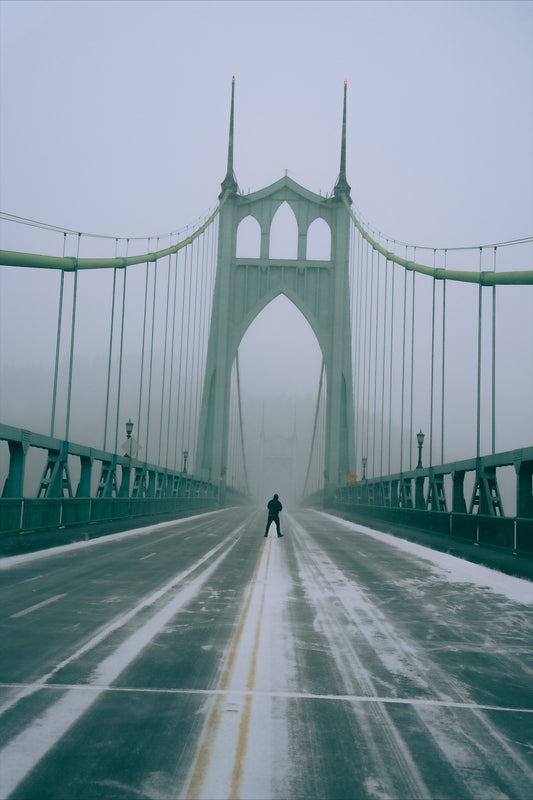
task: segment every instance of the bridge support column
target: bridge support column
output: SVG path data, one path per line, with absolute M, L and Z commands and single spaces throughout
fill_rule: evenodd
M 27 451 L 29 448 L 29 444 L 23 441 L 8 441 L 9 452 L 10 456 L 9 465 L 9 471 L 4 485 L 2 497 L 22 497 L 23 493 L 25 469 L 25 460 Z
M 122 465 L 121 469 L 122 473 L 120 486 L 118 494 L 119 497 L 129 497 L 130 495 L 131 465 Z
M 533 461 L 521 461 L 519 463 L 515 463 L 516 479 L 516 513 L 518 517 L 525 518 L 533 518 L 533 491 L 532 487 L 533 477 Z
M 90 497 L 91 493 L 91 481 L 93 460 L 92 456 L 80 456 L 81 472 L 79 482 L 76 491 L 76 497 Z
M 420 476 L 415 478 L 415 509 L 426 509 L 426 504 L 424 494 L 424 476 Z
M 455 513 L 459 513 L 463 514 L 466 513 L 466 503 L 464 493 L 464 486 L 465 470 L 454 470 L 452 473 L 452 483 L 453 487 L 452 498 L 452 511 Z

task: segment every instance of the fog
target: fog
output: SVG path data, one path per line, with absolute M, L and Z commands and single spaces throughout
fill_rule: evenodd
M 529 2 L 96 2 L 4 2 L 0 5 L 0 201 L 1 211 L 75 231 L 131 238 L 129 253 L 166 246 L 169 232 L 191 230 L 216 204 L 226 166 L 231 75 L 235 75 L 235 173 L 242 192 L 264 188 L 286 174 L 314 192 L 331 192 L 339 170 L 343 80 L 348 79 L 347 175 L 356 212 L 387 239 L 434 247 L 492 244 L 531 235 L 533 208 L 533 4 Z M 239 352 L 244 431 L 252 492 L 262 495 L 278 491 L 296 497 L 304 486 L 322 357 L 311 328 L 291 304 L 281 298 L 262 312 L 244 338 Z M 0 268 L 0 421 L 48 433 L 50 426 L 50 379 L 55 351 L 58 272 Z M 503 287 L 498 292 L 498 419 L 497 450 L 533 444 L 532 296 L 530 288 Z M 447 307 L 452 316 L 446 378 L 447 421 L 444 460 L 475 455 L 475 377 L 471 375 L 477 347 L 477 288 L 460 284 L 447 288 Z M 80 276 L 88 299 L 77 322 L 92 334 L 78 339 L 72 439 L 112 447 L 114 431 L 103 431 L 106 342 L 112 275 Z M 368 390 L 376 382 L 375 349 L 361 351 L 364 327 L 354 337 L 354 358 L 368 367 L 365 395 L 361 383 L 355 397 L 359 441 L 368 442 L 369 467 L 380 455 L 370 418 L 381 417 Z M 2 248 L 61 255 L 63 235 L 2 221 Z M 135 336 L 132 324 L 124 367 L 125 397 L 131 382 L 131 417 L 137 413 Z M 531 269 L 531 248 L 499 250 L 497 269 Z M 430 332 L 431 285 L 417 284 L 418 326 Z M 115 241 L 82 238 L 83 255 L 114 255 Z M 428 358 L 421 350 L 415 361 L 415 398 L 427 387 Z M 449 267 L 478 269 L 477 253 L 450 256 Z M 414 426 L 429 429 L 426 402 L 415 410 Z M 405 426 L 395 409 L 391 422 L 396 449 Z M 130 291 L 143 284 L 144 272 L 132 270 Z M 77 236 L 67 237 L 66 253 L 76 255 Z M 418 250 L 418 260 L 432 264 L 433 252 Z M 7 454 L 0 449 L 3 482 Z M 484 370 L 483 397 L 490 391 Z M 396 276 L 396 292 L 402 291 L 402 277 Z M 491 447 L 484 430 L 483 450 Z

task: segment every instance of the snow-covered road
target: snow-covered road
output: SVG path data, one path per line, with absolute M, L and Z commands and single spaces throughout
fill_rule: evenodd
M 53 551 L 0 561 L 2 648 L 0 671 L 0 797 L 21 798 L 255 798 L 529 798 L 533 794 L 533 585 L 317 511 L 282 512 L 283 538 L 263 538 L 264 513 L 232 508 Z

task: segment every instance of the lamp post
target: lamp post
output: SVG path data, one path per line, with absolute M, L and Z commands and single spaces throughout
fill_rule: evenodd
M 132 432 L 134 425 L 130 417 L 125 424 L 126 432 L 127 436 L 126 449 L 125 447 L 126 453 L 131 460 L 132 454 L 132 447 L 133 443 L 132 436 Z
M 417 434 L 418 452 L 419 450 L 418 456 L 418 460 L 417 469 L 423 468 L 422 461 L 422 450 L 425 434 L 420 430 Z
M 189 453 L 188 450 L 184 450 L 183 453 L 183 473 L 187 473 L 187 462 Z
M 366 480 L 366 474 L 367 458 L 368 457 L 364 456 L 362 458 L 362 480 Z

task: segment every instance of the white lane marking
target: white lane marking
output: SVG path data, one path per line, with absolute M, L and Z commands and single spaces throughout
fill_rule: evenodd
M 56 673 L 102 642 L 108 636 L 125 625 L 134 617 L 148 606 L 152 605 L 211 558 L 223 547 L 227 546 L 232 537 L 238 537 L 242 528 L 246 525 L 246 521 L 227 536 L 217 545 L 210 550 L 190 567 L 177 575 L 157 591 L 145 597 L 130 611 L 115 618 L 112 622 L 105 626 L 87 642 L 72 654 L 57 665 L 48 673 L 41 677 L 38 683 L 44 683 L 51 679 Z M 22 699 L 37 690 L 29 687 L 0 706 L 0 716 Z
M 452 701 L 427 699 L 423 698 L 400 698 L 396 697 L 337 694 L 319 694 L 300 692 L 266 691 L 256 690 L 222 689 L 195 689 L 135 687 L 118 687 L 108 684 L 42 684 L 0 683 L 0 689 L 20 688 L 30 685 L 40 690 L 63 691 L 75 689 L 81 689 L 96 692 L 164 694 L 179 695 L 199 695 L 208 696 L 222 695 L 228 697 L 258 697 L 286 699 L 296 699 L 318 701 L 333 701 L 353 703 L 371 703 L 407 705 L 425 707 L 437 707 L 470 710 L 484 710 L 498 712 L 526 714 L 533 714 L 533 708 L 511 707 Z
M 145 560 L 157 554 L 154 552 L 153 552 L 140 558 L 140 560 Z
M 65 593 L 61 594 L 57 595 L 50 598 L 16 613 L 11 615 L 10 618 L 18 618 L 30 613 L 34 611 L 50 604 L 68 595 Z
M 116 680 L 119 676 L 174 616 L 192 599 L 225 559 L 237 542 L 236 537 L 219 557 L 170 600 L 143 625 L 98 665 L 88 686 L 71 689 L 15 737 L 0 752 L 1 796 L 7 797 L 67 731 L 94 703 L 104 690 L 104 686 Z

